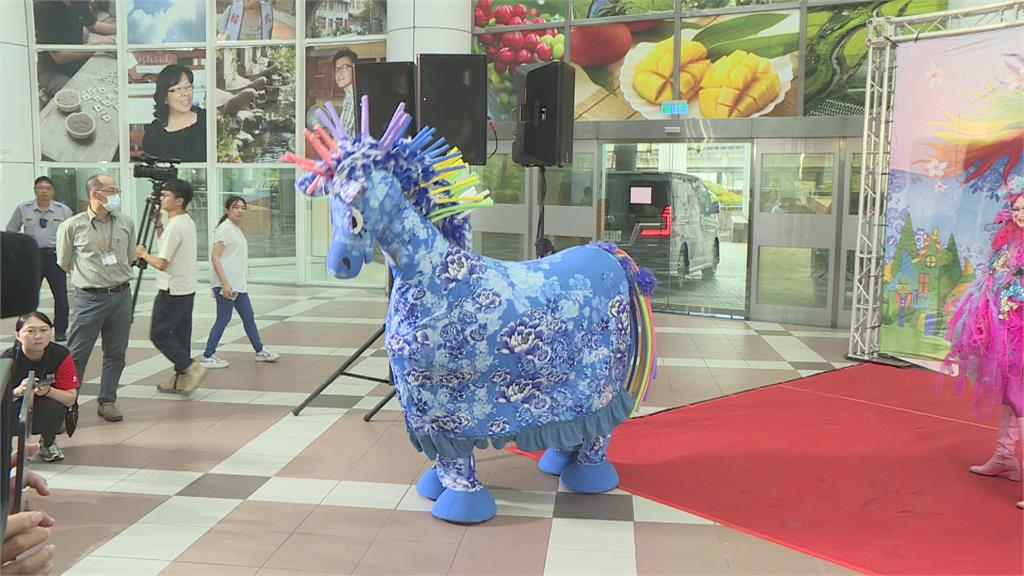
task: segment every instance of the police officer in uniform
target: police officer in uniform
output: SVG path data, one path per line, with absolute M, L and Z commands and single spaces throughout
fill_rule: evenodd
M 66 340 L 69 310 L 66 273 L 58 266 L 55 252 L 57 230 L 60 225 L 73 215 L 73 211 L 65 204 L 53 200 L 54 188 L 52 180 L 45 176 L 39 176 L 34 183 L 35 200 L 20 204 L 15 210 L 6 228 L 8 232 L 23 232 L 33 238 L 40 247 L 42 277 L 39 281 L 39 291 L 45 278 L 53 295 L 55 312 L 54 319 L 55 341 L 62 342 Z M 40 299 L 37 292 L 37 307 Z

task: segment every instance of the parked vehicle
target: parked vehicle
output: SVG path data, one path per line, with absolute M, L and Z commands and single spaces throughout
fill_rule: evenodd
M 637 262 L 652 269 L 659 276 L 677 276 L 681 279 L 699 271 L 705 279 L 713 277 L 720 259 L 720 248 L 717 219 L 720 207 L 699 177 L 682 173 L 624 171 L 608 173 L 605 182 L 607 200 L 602 239 L 616 243 L 631 254 Z

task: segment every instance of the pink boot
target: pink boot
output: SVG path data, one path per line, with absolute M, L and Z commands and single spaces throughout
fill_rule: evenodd
M 970 471 L 977 474 L 988 476 L 997 476 L 1019 482 L 1021 478 L 1021 469 L 1016 457 L 1016 445 L 1021 436 L 1017 418 L 1010 407 L 1005 404 L 1001 406 L 999 426 L 995 451 L 991 458 L 984 464 L 970 467 Z

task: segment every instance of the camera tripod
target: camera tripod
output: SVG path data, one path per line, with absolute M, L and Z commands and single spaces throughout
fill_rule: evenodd
M 147 197 L 143 213 L 138 239 L 138 243 L 146 247 L 147 251 L 152 252 L 155 228 L 154 220 L 159 217 L 161 193 L 162 194 L 163 181 L 157 180 L 151 180 L 153 189 L 152 193 Z M 140 259 L 135 262 L 139 270 L 132 298 L 132 321 L 134 321 L 134 316 L 143 276 L 149 264 Z
M 396 396 L 390 364 L 388 368 L 388 375 L 386 379 L 349 372 L 349 367 L 357 361 L 375 342 L 383 337 L 386 329 L 386 324 L 382 324 L 348 359 L 302 402 L 292 410 L 292 414 L 297 416 L 329 386 L 340 376 L 345 376 L 393 386 L 387 395 L 363 417 L 364 421 L 368 422 L 392 399 Z M 391 289 L 393 282 L 393 274 L 389 266 L 387 273 L 385 287 L 385 293 L 390 296 Z

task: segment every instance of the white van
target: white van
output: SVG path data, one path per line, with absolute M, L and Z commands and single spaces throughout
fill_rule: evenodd
M 699 270 L 704 278 L 714 277 L 720 258 L 720 247 L 717 218 L 720 208 L 699 177 L 687 174 L 633 171 L 607 172 L 605 183 L 606 208 L 601 239 L 616 243 L 630 254 L 639 264 L 650 268 L 659 276 L 677 276 L 684 278 Z

